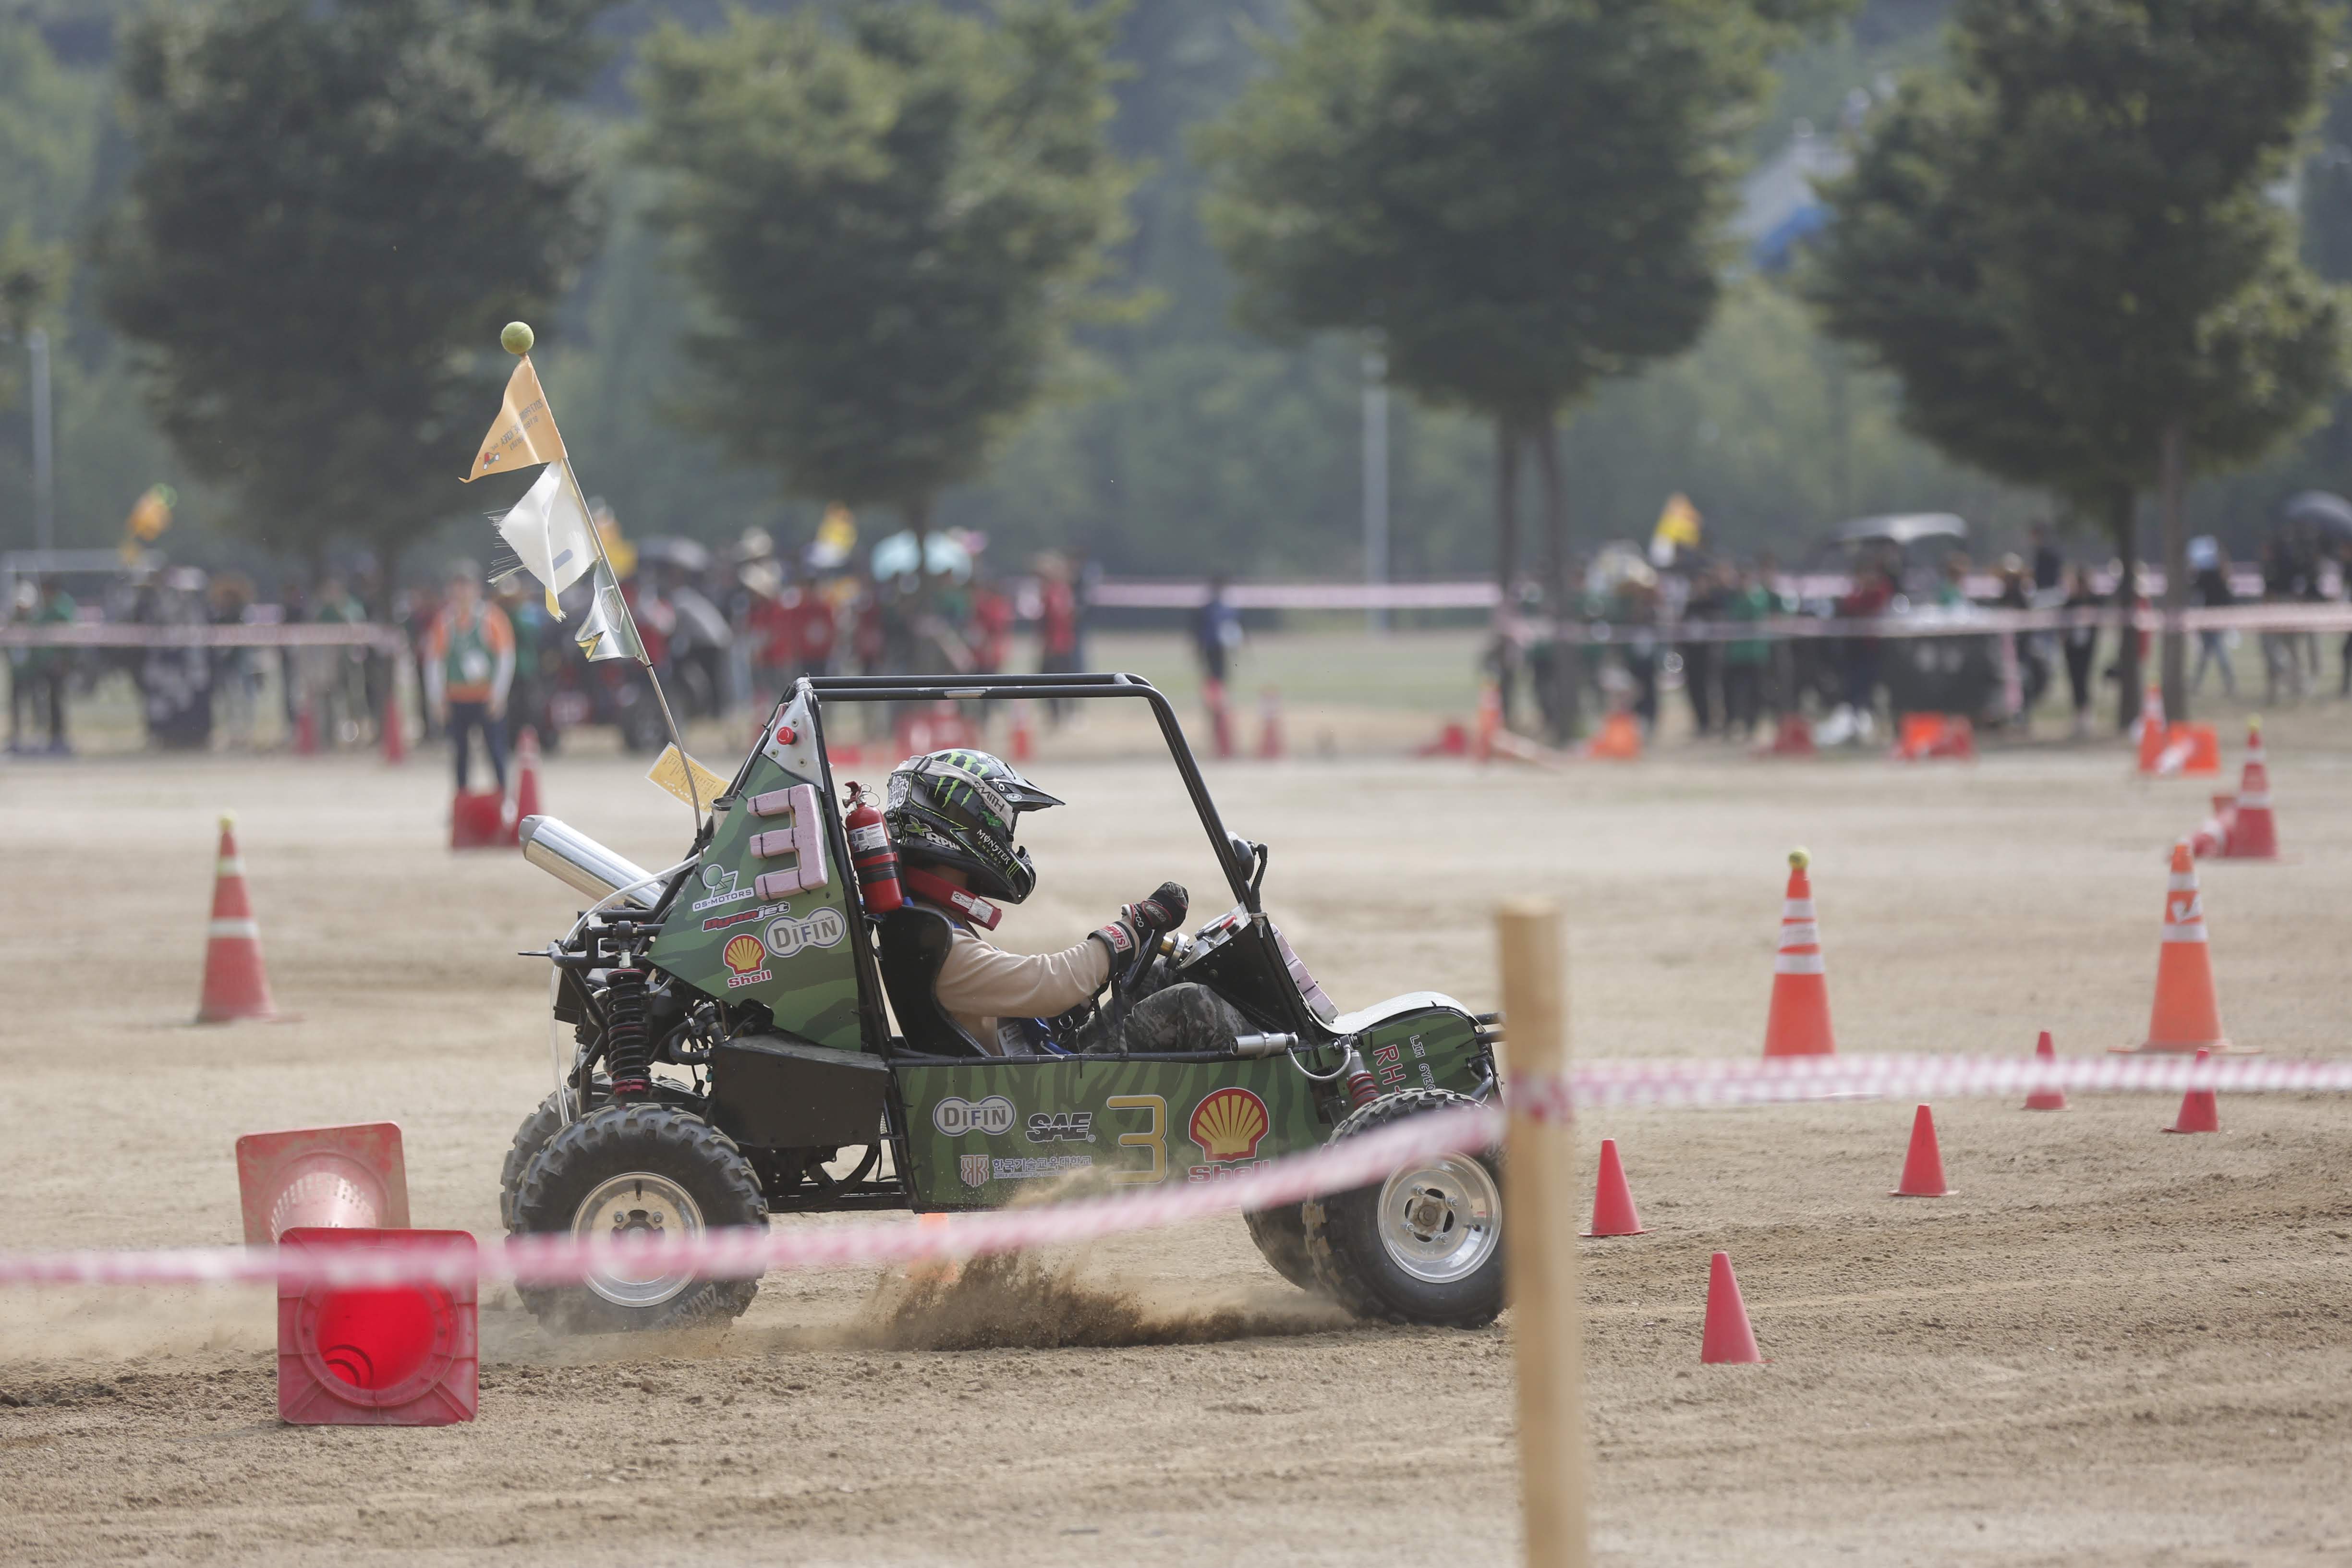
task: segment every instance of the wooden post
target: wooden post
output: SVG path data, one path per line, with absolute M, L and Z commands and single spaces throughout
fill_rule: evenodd
M 1528 1113 L 1536 1100 L 1509 1098 L 1505 1227 L 1517 1364 L 1523 1520 L 1528 1568 L 1587 1568 L 1589 1562 L 1579 1265 L 1574 1219 L 1579 1186 L 1570 1125 Z M 1497 922 L 1510 1080 L 1531 1081 L 1564 1074 L 1567 1068 L 1565 965 L 1559 908 L 1549 900 L 1517 900 L 1498 909 Z

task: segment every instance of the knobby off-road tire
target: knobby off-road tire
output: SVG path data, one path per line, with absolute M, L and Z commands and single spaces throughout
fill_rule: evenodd
M 1289 1205 L 1272 1209 L 1246 1212 L 1244 1216 L 1251 1238 L 1267 1263 L 1288 1282 L 1309 1292 L 1324 1293 L 1307 1249 L 1305 1224 L 1300 1205 Z
M 499 1208 L 502 1224 L 510 1235 L 520 1230 L 516 1208 L 523 1178 L 532 1162 L 564 1124 L 555 1094 L 551 1093 L 520 1125 L 503 1162 L 499 1179 L 500 1186 Z
M 1422 1158 L 1402 1166 L 1382 1184 L 1324 1196 L 1301 1205 L 1305 1248 L 1320 1288 L 1358 1316 L 1387 1321 L 1465 1328 L 1491 1323 L 1504 1304 L 1504 1260 L 1501 1230 L 1502 1163 L 1499 1150 Z M 1466 1097 L 1441 1090 L 1410 1089 L 1390 1094 L 1351 1113 L 1334 1131 L 1332 1142 L 1370 1133 L 1412 1116 L 1472 1104 Z
M 520 1230 L 515 1206 L 522 1181 L 531 1163 L 565 1123 L 553 1091 L 520 1125 L 503 1163 L 500 1177 L 500 1218 L 509 1235 Z M 606 1102 L 610 1097 L 610 1079 L 602 1072 L 593 1075 L 590 1091 L 591 1110 Z
M 518 1232 L 607 1236 L 635 1233 L 672 1235 L 727 1227 L 767 1226 L 768 1211 L 757 1175 L 733 1142 L 695 1115 L 666 1107 L 635 1103 L 603 1107 L 551 1136 L 521 1178 L 514 1206 Z M 641 1279 L 612 1271 L 579 1286 L 519 1286 L 523 1303 L 547 1326 L 561 1331 L 585 1332 L 674 1329 L 739 1316 L 756 1295 L 758 1279 L 698 1279 L 680 1274 Z

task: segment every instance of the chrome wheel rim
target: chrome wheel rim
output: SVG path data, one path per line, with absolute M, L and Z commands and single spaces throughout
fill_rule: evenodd
M 667 1237 L 700 1236 L 705 1226 L 698 1205 L 683 1187 L 669 1178 L 651 1173 L 633 1172 L 612 1177 L 593 1190 L 576 1210 L 572 1232 L 576 1238 Z M 640 1309 L 658 1306 L 683 1292 L 695 1278 L 691 1271 L 640 1272 L 608 1265 L 589 1272 L 584 1282 L 596 1296 L 621 1307 Z
M 1501 1242 L 1500 1192 L 1493 1175 L 1483 1163 L 1466 1155 L 1453 1154 L 1416 1163 L 1392 1173 L 1381 1190 L 1379 1215 L 1380 1239 L 1391 1260 L 1410 1277 L 1433 1284 L 1451 1284 L 1473 1275 L 1494 1256 Z

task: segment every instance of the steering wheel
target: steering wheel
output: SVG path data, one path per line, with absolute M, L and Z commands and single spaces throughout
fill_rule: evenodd
M 1148 993 L 1143 984 L 1160 953 L 1164 932 L 1152 929 L 1138 942 L 1136 952 L 1122 963 L 1116 963 L 1112 968 L 1108 994 L 1100 1009 L 1106 1038 L 1115 1037 L 1131 1012 L 1136 1002 Z

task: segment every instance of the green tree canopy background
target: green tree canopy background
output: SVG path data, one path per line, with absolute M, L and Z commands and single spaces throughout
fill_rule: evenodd
M 1048 401 L 1021 425 L 982 477 L 944 492 L 939 520 L 987 530 L 995 559 L 1017 566 L 1033 547 L 1076 545 L 1117 571 L 1356 572 L 1358 353 L 1349 342 L 1268 345 L 1231 322 L 1232 283 L 1198 216 L 1204 177 L 1189 134 L 1224 110 L 1260 68 L 1252 34 L 1289 28 L 1290 0 L 1134 0 L 1118 20 L 1111 147 L 1143 171 L 1125 206 L 1131 227 L 1100 288 L 1160 299 L 1149 318 L 1079 329 L 1083 395 Z M 1561 438 L 1579 540 L 1643 536 L 1668 490 L 1686 489 L 1707 515 L 1710 542 L 1793 557 L 1846 515 L 1926 507 L 1961 510 L 1996 549 L 2051 502 L 1955 464 L 1899 427 L 1895 385 L 1824 340 L 1779 284 L 1731 268 L 1715 320 L 1692 351 L 1601 389 Z M 123 343 L 98 310 L 85 239 L 115 203 L 137 158 L 118 114 L 122 21 L 144 8 L 121 0 L 27 0 L 0 19 L 0 234 L 20 220 L 30 240 L 67 244 L 78 258 L 57 322 L 60 538 L 67 543 L 113 543 L 132 499 L 158 479 L 177 484 L 185 502 L 167 545 L 189 558 L 271 569 L 281 559 L 223 530 L 242 521 L 234 495 L 192 473 L 155 424 Z M 645 221 L 655 182 L 625 155 L 638 110 L 628 85 L 640 42 L 664 18 L 706 31 L 724 20 L 719 0 L 629 0 L 593 29 L 611 57 L 563 112 L 567 143 L 597 170 L 606 212 L 588 263 L 541 326 L 540 363 L 583 471 L 636 535 L 674 531 L 717 542 L 755 523 L 802 539 L 816 520 L 763 466 L 732 461 L 719 442 L 662 417 L 685 384 L 688 292 Z M 1477 420 L 1391 402 L 1395 570 L 1477 575 L 1491 566 L 1492 435 Z M 1868 0 L 1849 22 L 1773 60 L 1780 84 L 1748 150 L 1775 154 L 1801 121 L 1829 136 L 1850 93 L 1890 89 L 1892 72 L 1939 58 L 1947 0 Z M 2190 516 L 2245 552 L 2283 496 L 2314 483 L 2352 490 L 2352 426 L 2341 421 L 2257 468 L 2197 484 Z M 30 542 L 24 409 L 0 397 L 0 545 Z M 2306 178 L 2300 188 L 2308 237 L 2333 213 L 2352 214 L 2352 182 Z M 478 548 L 476 495 L 447 496 L 444 549 Z M 759 15 L 800 9 L 781 0 L 752 0 Z M 460 445 L 485 415 L 469 405 Z M 17 173 L 47 170 L 29 190 Z
M 597 58 L 583 28 L 602 0 L 224 0 L 219 5 L 146 13 L 125 34 L 119 71 L 137 164 L 97 244 L 105 314 L 139 344 L 155 416 L 188 465 L 228 492 L 237 527 L 263 543 L 318 557 L 335 541 L 363 542 L 388 563 L 456 509 L 447 485 L 463 471 L 503 369 L 487 350 L 505 319 L 538 313 L 565 284 L 594 237 L 589 165 L 550 105 L 583 85 Z
M 692 364 L 678 417 L 741 460 L 772 467 L 791 494 L 810 502 L 885 503 L 924 531 L 941 489 L 979 478 L 1005 437 L 1043 395 L 1121 220 L 1127 177 L 1103 144 L 1111 12 L 1081 12 L 1062 0 L 1011 0 L 982 20 L 860 0 L 839 18 L 733 16 L 724 30 L 699 36 L 667 26 L 645 48 L 643 158 L 672 179 L 647 219 L 674 240 L 677 262 L 709 320 L 684 339 Z
M 1919 74 L 1870 126 L 1855 169 L 1829 191 L 1836 214 L 1808 287 L 1832 333 L 1860 345 L 1902 379 L 1906 424 L 1952 455 L 2020 484 L 2048 490 L 2105 522 L 2120 556 L 2133 559 L 2137 497 L 2176 466 L 2192 473 L 2246 466 L 2315 420 L 2344 377 L 2345 303 L 2298 261 L 2295 220 L 2274 198 L 2319 105 L 2329 19 L 2315 0 L 2105 0 L 2055 8 L 2034 0 L 1961 0 L 1949 70 Z M 2176 603 L 2186 589 L 2185 530 L 2173 531 L 2168 579 Z M 2136 640 L 2125 638 L 2126 719 L 2137 706 Z M 2178 637 L 2168 650 L 2169 711 L 2181 711 Z

